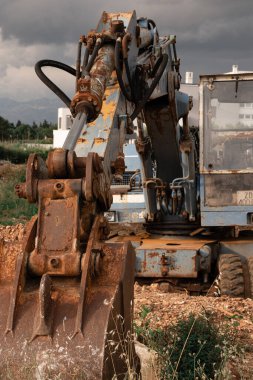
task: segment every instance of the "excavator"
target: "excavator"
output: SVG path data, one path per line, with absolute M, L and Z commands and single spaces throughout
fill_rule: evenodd
M 71 110 L 74 121 L 62 148 L 50 151 L 45 162 L 38 154 L 30 154 L 27 164 L 25 183 L 16 184 L 15 191 L 18 196 L 38 205 L 38 214 L 28 223 L 22 249 L 16 258 L 6 254 L 0 261 L 0 300 L 1 304 L 0 329 L 2 335 L 0 377 L 6 379 L 112 379 L 139 378 L 140 364 L 135 352 L 132 324 L 134 280 L 157 281 L 185 290 L 192 294 L 212 294 L 214 281 L 220 293 L 232 296 L 251 297 L 253 293 L 253 242 L 252 238 L 253 210 L 253 186 L 250 174 L 253 170 L 253 114 L 247 111 L 253 106 L 253 74 L 205 75 L 200 77 L 200 115 L 199 126 L 189 126 L 188 115 L 192 105 L 191 97 L 180 91 L 180 60 L 177 55 L 175 35 L 160 37 L 154 20 L 136 17 L 135 11 L 127 13 L 103 13 L 96 28 L 79 38 L 75 68 L 57 61 L 47 59 L 39 61 L 35 67 L 36 74 Z M 112 203 L 111 180 L 121 183 L 126 168 L 123 149 L 126 136 L 133 134 L 133 123 L 137 123 L 136 149 L 140 157 L 142 184 L 146 207 L 144 227 L 148 234 L 110 235 L 110 226 L 105 216 Z M 75 94 L 71 100 L 43 71 L 43 67 L 54 67 L 74 76 L 76 88 Z M 243 111 L 250 116 L 242 120 Z

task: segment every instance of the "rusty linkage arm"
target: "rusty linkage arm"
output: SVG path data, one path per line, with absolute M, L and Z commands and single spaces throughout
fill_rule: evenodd
M 104 173 L 100 157 L 95 153 L 89 153 L 87 157 L 77 157 L 74 151 L 68 151 L 64 149 L 56 149 L 49 153 L 46 162 L 36 154 L 30 154 L 27 164 L 26 182 L 16 185 L 15 190 L 17 195 L 21 198 L 25 198 L 31 203 L 37 203 L 39 208 L 38 217 L 34 219 L 23 250 L 17 261 L 15 278 L 15 282 L 12 291 L 7 323 L 6 332 L 13 332 L 20 296 L 25 290 L 26 284 L 29 280 L 30 276 L 40 278 L 39 299 L 38 310 L 31 341 L 37 336 L 51 334 L 53 308 L 51 294 L 53 277 L 81 277 L 79 290 L 80 298 L 76 320 L 76 327 L 75 334 L 81 330 L 82 326 L 84 302 L 88 284 L 86 279 L 98 276 L 102 258 L 100 252 L 100 241 L 105 239 L 109 232 L 106 219 L 102 215 L 103 211 L 108 210 L 113 200 Z M 92 245 L 95 236 L 97 240 L 95 252 Z
M 39 209 L 35 246 L 28 259 L 28 268 L 34 275 L 41 276 L 45 273 L 52 275 L 71 276 L 78 276 L 81 271 L 81 257 L 84 249 L 83 245 L 87 241 L 94 216 L 108 209 L 113 201 L 103 170 L 100 158 L 96 153 L 89 153 L 86 158 L 78 158 L 73 151 L 67 151 L 63 149 L 56 149 L 48 154 L 47 164 L 36 154 L 30 155 L 27 164 L 26 183 L 16 185 L 16 192 L 19 197 L 25 198 L 32 203 L 38 203 Z

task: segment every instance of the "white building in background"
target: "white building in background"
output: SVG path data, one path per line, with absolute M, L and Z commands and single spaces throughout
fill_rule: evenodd
M 216 123 L 221 127 L 225 129 L 234 128 L 234 129 L 238 128 L 247 127 L 253 127 L 253 102 L 247 102 L 239 103 L 230 101 L 220 101 L 217 99 L 212 99 L 211 104 L 213 117 Z M 238 70 L 238 65 L 233 65 L 231 71 L 224 74 L 237 74 L 253 73 L 248 71 L 242 71 Z
M 73 119 L 70 110 L 67 108 L 59 108 L 58 111 L 58 121 L 57 123 L 58 129 L 53 131 L 53 148 L 61 148 L 63 145 L 71 127 L 73 122 Z
M 253 102 L 247 103 L 240 103 L 235 104 L 223 103 L 222 108 L 218 101 L 213 100 L 212 106 L 216 113 L 216 118 L 218 118 L 224 125 L 229 124 L 235 124 L 239 123 L 245 126 L 253 126 Z M 199 85 L 193 83 L 193 72 L 185 72 L 185 82 L 180 84 L 180 91 L 187 93 L 190 96 L 192 96 L 193 102 L 193 107 L 189 114 L 189 126 L 199 126 Z M 247 73 L 252 73 L 249 71 L 241 71 L 238 69 L 238 65 L 232 65 L 232 71 L 226 73 L 226 74 Z
M 185 93 L 192 97 L 193 104 L 193 108 L 190 110 L 188 118 L 189 122 L 189 126 L 198 126 L 199 124 L 199 85 L 193 83 L 193 72 L 186 72 L 185 75 L 185 83 L 181 83 L 180 86 L 180 91 Z
M 239 108 L 239 112 L 237 109 L 237 123 L 239 123 L 245 126 L 253 127 L 253 102 L 249 102 L 247 103 L 243 103 L 237 104 L 237 108 Z M 238 65 L 233 65 L 232 67 L 232 71 L 227 74 L 242 73 L 250 73 L 250 71 L 239 71 L 238 69 Z

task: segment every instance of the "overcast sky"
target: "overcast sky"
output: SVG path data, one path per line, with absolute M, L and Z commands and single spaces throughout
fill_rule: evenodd
M 156 22 L 160 35 L 176 34 L 178 55 L 181 59 L 181 72 L 184 77 L 184 71 L 194 71 L 194 81 L 198 82 L 198 75 L 202 73 L 223 72 L 231 70 L 232 64 L 238 64 L 240 70 L 253 70 L 253 0 L 140 0 L 136 1 L 128 0 L 37 0 L 1 0 L 0 21 L 0 97 L 4 97 L 24 101 L 44 97 L 51 96 L 50 92 L 40 81 L 36 76 L 33 67 L 37 60 L 46 58 L 55 59 L 71 65 L 75 65 L 76 55 L 76 46 L 80 34 L 86 34 L 91 28 L 95 28 L 103 11 L 130 11 L 135 9 L 138 17 L 150 17 Z M 72 96 L 71 92 L 74 86 L 74 78 L 65 73 L 63 78 L 62 73 L 56 73 L 59 82 L 64 83 L 69 95 Z

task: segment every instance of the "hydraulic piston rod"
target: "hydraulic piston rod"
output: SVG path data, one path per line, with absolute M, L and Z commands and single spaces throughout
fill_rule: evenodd
M 82 131 L 87 122 L 87 114 L 84 112 L 79 112 L 75 118 L 73 125 L 64 143 L 63 148 L 67 150 L 74 150 L 76 144 L 78 139 L 79 138 Z

